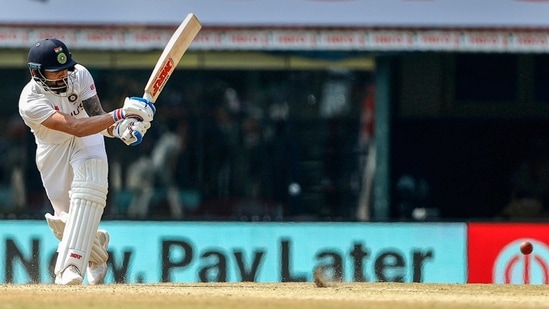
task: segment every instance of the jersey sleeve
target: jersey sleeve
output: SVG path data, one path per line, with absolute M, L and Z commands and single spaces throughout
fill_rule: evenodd
M 76 67 L 77 69 L 78 79 L 80 82 L 81 89 L 80 90 L 80 97 L 84 100 L 88 99 L 97 94 L 97 91 L 95 87 L 95 83 L 93 78 L 90 72 L 85 67 L 81 65 L 77 65 Z
M 42 95 L 32 94 L 26 96 L 21 96 L 26 99 L 23 99 L 19 106 L 19 111 L 20 115 L 27 125 L 28 125 L 33 129 L 37 128 L 41 123 L 47 119 L 56 112 L 54 105 Z M 32 86 L 30 82 L 25 88 L 24 93 L 29 93 Z

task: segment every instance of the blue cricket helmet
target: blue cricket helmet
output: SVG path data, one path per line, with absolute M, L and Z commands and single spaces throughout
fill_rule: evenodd
M 78 63 L 72 59 L 72 56 L 67 47 L 62 41 L 54 38 L 47 38 L 37 42 L 30 48 L 28 56 L 28 65 L 30 69 L 39 70 L 49 72 L 55 72 L 67 69 L 71 70 Z

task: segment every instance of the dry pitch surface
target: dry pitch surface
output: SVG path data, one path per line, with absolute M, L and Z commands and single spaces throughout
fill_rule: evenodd
M 481 308 L 485 309 L 500 308 L 549 308 L 549 286 L 539 285 L 446 284 L 396 283 L 332 283 L 329 287 L 320 288 L 311 283 L 211 283 L 179 284 L 138 285 L 109 284 L 101 286 L 59 286 L 48 284 L 16 285 L 0 284 L 0 308 L 24 308 L 28 309 L 41 308 L 77 308 L 81 309 L 94 308 L 230 308 L 262 308 L 304 309 L 341 308 L 411 308 L 450 309 Z

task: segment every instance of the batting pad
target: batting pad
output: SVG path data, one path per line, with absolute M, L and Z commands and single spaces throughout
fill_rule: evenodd
M 62 212 L 60 216 L 56 216 L 46 213 L 45 216 L 47 222 L 51 230 L 57 239 L 61 241 L 63 236 L 64 231 L 68 217 L 68 213 Z M 105 263 L 108 259 L 108 254 L 101 244 L 99 239 L 96 236 L 93 243 L 89 261 L 98 264 Z
M 74 265 L 83 273 L 87 266 L 89 261 L 92 247 L 103 211 L 106 205 L 108 167 L 107 162 L 97 159 L 93 159 L 84 162 L 75 172 L 70 194 L 71 205 L 62 240 L 58 248 L 58 255 L 55 268 L 55 273 L 59 274 L 70 265 Z
M 62 212 L 60 216 L 56 216 L 49 214 L 51 213 L 46 213 L 45 216 L 47 222 L 51 230 L 55 236 L 58 240 L 62 240 L 63 235 L 66 223 L 68 217 L 68 213 Z

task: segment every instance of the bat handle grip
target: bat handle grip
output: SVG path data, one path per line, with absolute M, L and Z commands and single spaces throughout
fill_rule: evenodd
M 143 95 L 143 99 L 144 98 L 154 103 L 152 96 L 148 93 L 146 91 Z

